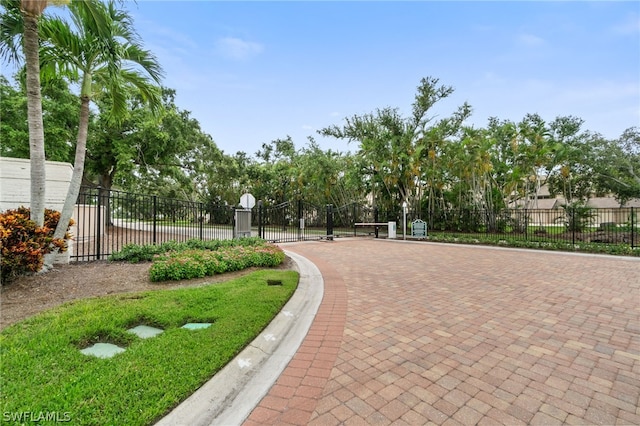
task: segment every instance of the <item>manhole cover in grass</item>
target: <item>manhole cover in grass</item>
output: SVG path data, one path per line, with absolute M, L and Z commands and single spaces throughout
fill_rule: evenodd
M 154 337 L 159 334 L 164 330 L 153 327 L 144 325 L 139 325 L 128 330 L 128 331 L 135 334 L 139 337 L 143 339 Z
M 117 354 L 125 351 L 125 349 L 113 344 L 109 343 L 97 343 L 80 351 L 80 352 L 87 355 L 95 356 L 99 358 L 111 358 Z
M 182 326 L 182 328 L 193 330 L 202 329 L 203 329 L 207 328 L 211 326 L 211 323 L 188 323 Z

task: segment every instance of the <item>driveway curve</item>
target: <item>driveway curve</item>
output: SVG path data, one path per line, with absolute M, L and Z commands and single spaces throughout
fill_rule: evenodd
M 283 248 L 308 258 L 319 268 L 324 280 L 324 297 L 306 338 L 275 384 L 245 421 L 245 425 L 285 424 L 314 425 L 363 424 L 531 425 L 576 424 L 640 424 L 640 259 L 633 258 L 368 239 L 345 240 L 284 244 Z

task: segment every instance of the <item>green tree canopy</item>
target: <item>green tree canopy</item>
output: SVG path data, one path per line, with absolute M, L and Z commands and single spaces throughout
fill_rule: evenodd
M 79 102 L 77 96 L 70 91 L 67 82 L 60 78 L 47 81 L 42 88 L 43 121 L 44 127 L 46 160 L 72 162 L 75 145 L 75 137 L 78 125 L 78 112 Z M 29 136 L 27 122 L 27 98 L 25 85 L 21 82 L 10 83 L 4 76 L 0 76 L 0 111 L 2 111 L 2 120 L 0 120 L 0 156 L 23 158 L 29 158 Z
M 471 115 L 470 105 L 464 104 L 450 117 L 433 122 L 433 117 L 429 115 L 432 107 L 438 102 L 453 93 L 453 87 L 439 84 L 439 79 L 430 77 L 422 79 L 417 89 L 410 117 L 402 117 L 397 108 L 384 108 L 365 115 L 356 115 L 345 119 L 344 126 L 332 126 L 319 130 L 320 134 L 359 143 L 358 155 L 360 159 L 362 178 L 369 182 L 374 197 L 385 209 L 394 209 L 405 201 L 415 206 L 419 201 L 424 170 L 420 161 L 423 155 L 428 155 L 431 150 L 443 140 L 457 132 L 464 120 Z

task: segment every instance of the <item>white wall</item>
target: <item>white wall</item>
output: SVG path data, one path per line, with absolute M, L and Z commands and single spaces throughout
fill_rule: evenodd
M 0 157 L 0 211 L 30 205 L 30 160 L 13 158 Z M 45 207 L 59 211 L 62 209 L 72 174 L 73 166 L 69 163 L 46 161 L 46 192 Z
M 17 208 L 21 206 L 30 207 L 30 160 L 13 158 L 0 157 L 0 211 Z M 70 163 L 46 161 L 46 190 L 45 207 L 59 211 L 62 210 L 74 167 Z M 72 241 L 69 241 L 69 250 L 62 254 L 55 255 L 52 263 L 68 263 L 70 255 L 73 249 Z

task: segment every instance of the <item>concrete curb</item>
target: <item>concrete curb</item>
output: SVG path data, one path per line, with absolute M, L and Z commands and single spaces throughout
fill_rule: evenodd
M 315 265 L 302 256 L 285 250 L 285 252 L 296 264 L 300 279 L 297 290 L 281 311 L 254 341 L 210 380 L 155 425 L 161 426 L 194 425 L 240 425 L 270 389 L 294 355 L 304 339 L 316 315 L 324 294 L 324 282 L 319 270 Z

